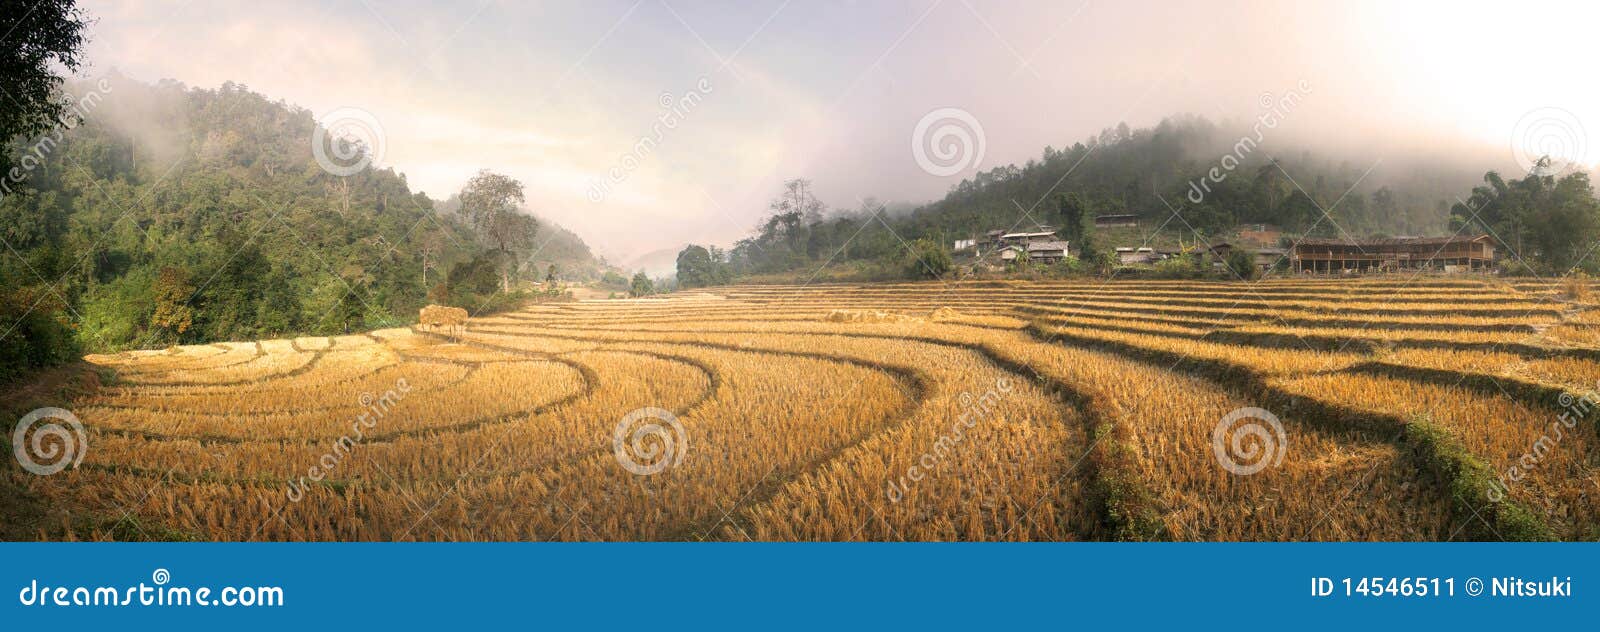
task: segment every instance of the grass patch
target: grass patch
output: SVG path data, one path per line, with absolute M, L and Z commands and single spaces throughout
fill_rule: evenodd
M 1156 506 L 1154 494 L 1132 470 L 1131 466 L 1136 456 L 1132 448 L 1119 438 L 1120 433 L 1114 423 L 1102 421 L 1094 426 L 1091 439 L 1097 447 L 1089 457 L 1096 473 L 1092 488 L 1092 496 L 1099 505 L 1105 528 L 1114 541 L 1163 541 L 1171 538 Z
M 1557 539 L 1550 526 L 1533 511 L 1509 499 L 1493 502 L 1497 481 L 1493 470 L 1479 458 L 1472 454 L 1448 431 L 1426 419 L 1414 419 L 1407 425 L 1405 439 L 1420 463 L 1439 479 L 1451 497 L 1455 514 L 1469 520 L 1465 530 L 1478 540 L 1503 539 L 1507 541 L 1549 541 Z M 1482 518 L 1481 522 L 1469 518 L 1475 513 Z M 1474 499 L 1482 499 L 1483 506 L 1474 505 Z

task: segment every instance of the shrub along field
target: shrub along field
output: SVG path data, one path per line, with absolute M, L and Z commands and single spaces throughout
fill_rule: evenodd
M 1435 540 L 1600 539 L 1600 403 L 1600 318 L 1556 283 L 1396 278 L 1360 281 L 1274 280 L 1250 284 L 1185 282 L 990 282 L 736 287 L 656 299 L 545 304 L 469 321 L 460 333 L 393 328 L 360 335 L 193 346 L 88 357 L 107 380 L 64 404 L 85 426 L 82 464 L 45 477 L 10 467 L 7 514 L 28 523 L 17 537 L 52 539 L 341 540 Z M 656 409 L 659 433 L 641 442 L 618 422 L 640 409 Z

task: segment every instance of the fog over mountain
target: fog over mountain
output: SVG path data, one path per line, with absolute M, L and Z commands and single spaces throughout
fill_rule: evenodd
M 282 2 L 187 9 L 181 2 L 91 2 L 89 12 L 103 18 L 89 52 L 91 76 L 116 68 L 139 80 L 174 79 L 206 88 L 231 80 L 322 114 L 355 107 L 381 124 L 383 161 L 436 200 L 455 192 L 480 167 L 499 169 L 527 182 L 530 207 L 580 234 L 600 254 L 618 262 L 694 240 L 730 244 L 756 226 L 785 178 L 808 177 L 829 207 L 856 208 L 866 196 L 901 204 L 933 201 L 976 172 L 1037 157 L 1045 146 L 1064 147 L 1124 122 L 1139 129 L 1181 113 L 1247 128 L 1286 93 L 1304 93 L 1266 136 L 1272 148 L 1341 157 L 1382 181 L 1413 178 L 1416 165 L 1460 165 L 1464 172 L 1515 168 L 1546 152 L 1591 169 L 1600 158 L 1600 84 L 1571 80 L 1586 59 L 1600 7 L 1521 3 L 1514 9 L 1469 2 L 1440 7 L 1380 2 L 994 3 L 938 1 L 793 3 L 772 1 L 727 4 L 600 2 L 562 8 L 490 2 L 472 12 L 420 4 Z M 952 172 L 921 166 L 912 147 L 921 121 L 939 111 L 960 111 L 981 129 Z

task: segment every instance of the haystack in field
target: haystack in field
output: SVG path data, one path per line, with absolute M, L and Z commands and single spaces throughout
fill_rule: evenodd
M 871 323 L 891 323 L 922 322 L 923 319 L 911 316 L 878 310 L 856 310 L 834 309 L 825 316 L 824 320 L 830 322 Z
M 435 305 L 429 305 L 420 309 L 419 324 L 430 329 L 444 328 L 453 333 L 457 332 L 465 323 L 469 316 L 467 311 L 461 308 Z

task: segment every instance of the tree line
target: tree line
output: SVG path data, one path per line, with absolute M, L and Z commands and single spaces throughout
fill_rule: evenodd
M 309 145 L 317 124 L 311 114 L 229 82 L 216 90 L 191 89 L 171 81 L 152 86 L 114 76 L 115 87 L 96 115 L 79 122 L 43 153 L 27 133 L 14 138 L 5 155 L 23 155 L 33 167 L 0 197 L 0 239 L 5 242 L 0 291 L 0 382 L 34 368 L 72 360 L 82 353 L 228 340 L 335 334 L 409 323 L 426 303 L 454 304 L 479 313 L 504 308 L 522 299 L 520 280 L 557 280 L 557 261 L 535 258 L 541 240 L 539 222 L 525 211 L 522 183 L 487 170 L 476 175 L 445 210 L 391 169 L 370 168 L 348 175 L 333 175 L 316 164 Z M 161 111 L 160 125 L 139 123 L 131 112 Z M 83 87 L 68 82 L 55 88 L 65 95 Z
M 1467 231 L 1490 233 L 1513 257 L 1510 271 L 1561 274 L 1578 264 L 1594 272 L 1597 263 L 1584 251 L 1600 240 L 1600 209 L 1586 173 L 1554 174 L 1545 163 L 1520 179 L 1506 180 L 1492 170 L 1468 193 L 1475 178 L 1461 167 L 1423 164 L 1384 184 L 1370 184 L 1370 167 L 1321 157 L 1305 151 L 1286 157 L 1261 150 L 1230 165 L 1224 174 L 1214 164 L 1235 136 L 1199 117 L 1173 117 L 1148 130 L 1120 125 L 1065 149 L 1046 147 L 1041 157 L 1021 165 L 1000 165 L 959 182 L 941 199 L 904 213 L 890 213 L 871 199 L 855 208 L 830 208 L 815 197 L 813 183 L 804 179 L 787 180 L 752 233 L 725 251 L 709 245 L 689 245 L 678 255 L 679 286 L 696 287 L 830 267 L 846 270 L 857 280 L 939 276 L 954 239 L 981 238 L 986 231 L 1051 226 L 1059 237 L 1073 244 L 1075 270 L 1108 271 L 1115 263 L 1112 247 L 1132 244 L 1107 244 L 1092 225 L 1095 215 L 1133 214 L 1147 227 L 1161 225 L 1191 241 L 1222 239 L 1241 224 L 1272 224 L 1290 235 L 1332 238 L 1447 235 Z

